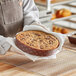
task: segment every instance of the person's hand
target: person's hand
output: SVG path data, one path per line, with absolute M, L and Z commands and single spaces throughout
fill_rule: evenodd
M 6 38 L 0 35 L 0 54 L 4 54 L 8 51 L 11 46 L 6 40 Z
M 28 29 L 30 30 L 34 29 L 32 30 L 42 30 L 46 32 L 50 32 L 51 30 L 44 25 L 42 25 L 42 24 L 38 22 L 35 22 L 30 25 L 25 25 L 23 29 L 23 31 L 27 31 Z M 30 26 L 30 27 L 29 28 L 29 26 Z

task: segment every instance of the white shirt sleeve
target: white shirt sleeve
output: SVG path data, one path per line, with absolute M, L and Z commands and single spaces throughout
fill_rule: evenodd
M 39 13 L 38 9 L 35 4 L 34 1 L 35 0 L 23 0 L 23 9 L 24 21 L 24 25 L 30 25 L 34 22 L 39 22 Z
M 6 38 L 0 35 L 0 55 L 3 54 L 4 54 L 9 50 L 11 46 L 6 40 Z

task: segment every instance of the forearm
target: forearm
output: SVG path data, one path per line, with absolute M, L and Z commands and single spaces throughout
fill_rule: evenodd
M 33 0 L 26 0 L 26 1 L 24 0 L 24 2 L 23 2 L 24 4 L 23 4 L 23 12 L 25 13 L 23 15 L 24 15 L 24 27 L 23 27 L 23 32 L 26 28 L 25 29 L 26 25 L 35 25 L 35 26 L 38 26 L 46 30 L 49 31 L 49 29 L 48 28 L 40 23 L 40 21 L 39 21 L 39 11 L 38 11 L 38 8 L 36 6 Z M 26 2 L 27 1 L 27 2 Z
M 33 23 L 34 22 L 39 22 L 39 13 L 38 9 L 35 4 L 33 0 L 25 0 L 27 1 L 24 0 L 23 5 L 23 9 L 24 21 L 24 25 L 29 25 Z

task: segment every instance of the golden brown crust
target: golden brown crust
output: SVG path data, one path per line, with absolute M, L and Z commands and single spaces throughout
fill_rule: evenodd
M 65 28 L 57 26 L 53 26 L 53 32 L 61 33 L 64 34 L 69 33 L 69 30 Z
M 56 18 L 56 14 L 52 14 L 52 16 L 51 20 L 57 19 Z
M 37 52 L 38 56 L 41 56 L 42 55 L 42 56 L 45 56 L 45 54 L 43 55 L 43 53 L 45 53 L 45 52 L 48 53 L 48 51 L 50 51 L 56 49 L 59 46 L 59 40 L 56 37 L 50 34 L 47 34 L 48 33 L 42 32 L 42 31 L 25 31 L 25 32 L 21 32 L 20 33 L 16 35 L 16 44 L 22 50 L 26 52 L 27 49 L 28 49 L 27 53 L 29 53 L 29 49 L 34 51 L 33 52 L 35 52 L 35 54 L 34 53 L 30 53 L 30 54 L 36 55 Z M 24 48 L 26 47 L 27 48 L 26 50 Z M 48 56 L 49 54 L 47 54 Z M 21 46 L 23 46 L 21 47 Z M 22 47 L 24 47 L 22 48 Z M 28 49 L 28 48 L 30 48 Z M 32 52 L 32 51 L 31 52 Z M 38 53 L 39 53 L 39 54 Z
M 56 17 L 58 18 L 70 16 L 72 14 L 70 10 L 66 9 L 59 9 L 61 10 L 57 10 L 56 13 Z

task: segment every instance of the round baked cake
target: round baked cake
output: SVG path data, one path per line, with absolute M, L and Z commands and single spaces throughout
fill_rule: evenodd
M 40 56 L 48 56 L 54 53 L 54 51 L 51 51 L 55 49 L 59 46 L 59 41 L 54 35 L 46 33 L 41 31 L 37 31 L 33 30 L 34 31 L 30 31 L 20 32 L 20 33 L 16 35 L 16 41 L 15 42 L 17 47 L 23 51 L 33 55 Z

